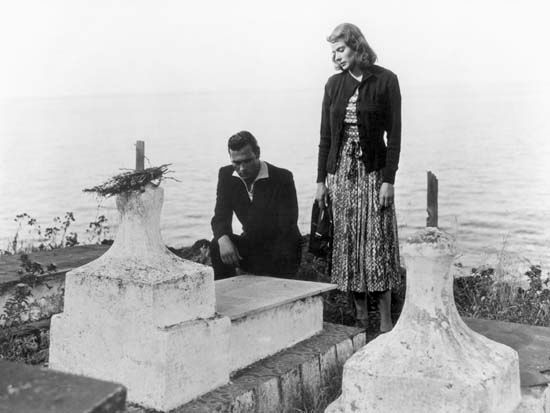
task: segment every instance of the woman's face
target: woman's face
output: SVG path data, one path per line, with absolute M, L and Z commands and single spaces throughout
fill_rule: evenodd
M 356 56 L 355 52 L 351 49 L 342 41 L 337 41 L 331 44 L 332 53 L 334 62 L 335 62 L 340 66 L 341 70 L 347 70 L 354 71 L 356 64 Z

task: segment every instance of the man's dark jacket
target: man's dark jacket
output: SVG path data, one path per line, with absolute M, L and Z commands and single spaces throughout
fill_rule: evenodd
M 301 237 L 297 226 L 298 212 L 297 196 L 293 177 L 290 171 L 267 164 L 269 177 L 255 182 L 253 201 L 249 199 L 245 185 L 239 177 L 233 175 L 234 170 L 232 165 L 222 167 L 219 171 L 215 212 L 211 221 L 215 242 L 223 235 L 233 236 L 232 223 L 233 211 L 243 226 L 243 231 L 239 240 L 239 252 L 251 265 L 245 270 L 258 273 L 289 274 L 295 272 L 299 264 Z
M 323 99 L 318 164 L 317 182 L 324 182 L 327 173 L 335 173 L 339 154 L 343 139 L 343 132 L 346 107 L 349 99 L 358 87 L 357 115 L 360 143 L 367 172 L 381 169 L 383 182 L 394 183 L 399 160 L 401 143 L 401 96 L 397 76 L 389 70 L 376 65 L 372 65 L 363 70 L 362 82 L 358 82 L 346 71 L 331 76 L 327 82 Z M 384 140 L 384 132 L 386 132 L 387 146 Z

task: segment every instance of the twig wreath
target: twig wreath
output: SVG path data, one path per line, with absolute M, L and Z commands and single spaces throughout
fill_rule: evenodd
M 83 189 L 83 192 L 93 192 L 102 197 L 109 197 L 132 191 L 138 191 L 143 192 L 146 185 L 149 184 L 158 187 L 163 179 L 170 179 L 180 182 L 175 178 L 167 175 L 174 172 L 168 168 L 172 164 L 164 164 L 157 167 L 152 167 L 139 171 L 132 170 L 114 176 L 102 184 L 89 188 Z

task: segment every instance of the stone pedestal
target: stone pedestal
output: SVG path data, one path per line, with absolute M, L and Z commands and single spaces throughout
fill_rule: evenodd
M 513 349 L 490 340 L 470 330 L 459 316 L 454 303 L 452 278 L 448 273 L 454 254 L 453 240 L 449 235 L 434 228 L 427 228 L 411 239 L 404 249 L 407 266 L 407 288 L 405 305 L 398 322 L 392 331 L 382 335 L 365 346 L 347 361 L 344 368 L 341 398 L 328 407 L 326 412 L 364 412 L 389 413 L 404 411 L 411 413 L 468 412 L 500 413 L 513 412 L 521 400 L 518 355 Z
M 100 258 L 67 274 L 64 312 L 52 318 L 50 338 L 50 367 L 57 370 L 123 383 L 128 389 L 128 400 L 159 410 L 169 410 L 228 382 L 230 369 L 228 359 L 230 318 L 215 315 L 215 294 L 212 268 L 181 259 L 167 250 L 160 235 L 160 215 L 163 199 L 163 188 L 148 186 L 144 192 L 131 192 L 117 197 L 117 206 L 121 215 L 120 226 L 113 246 Z

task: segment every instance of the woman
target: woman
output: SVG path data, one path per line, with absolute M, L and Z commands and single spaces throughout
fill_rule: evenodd
M 366 327 L 367 313 L 366 293 L 371 292 L 378 297 L 378 306 L 380 313 L 380 332 L 386 332 L 392 329 L 391 310 L 391 290 L 399 283 L 399 252 L 394 204 L 394 184 L 400 153 L 401 129 L 401 98 L 397 76 L 390 71 L 374 64 L 377 57 L 356 25 L 346 23 L 338 25 L 327 39 L 331 45 L 333 62 L 340 72 L 330 77 L 325 87 L 323 102 L 319 151 L 316 201 L 325 208 L 329 197 L 333 208 L 334 226 L 331 278 L 341 290 L 353 293 L 358 322 Z

